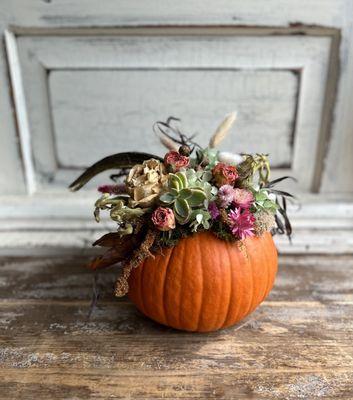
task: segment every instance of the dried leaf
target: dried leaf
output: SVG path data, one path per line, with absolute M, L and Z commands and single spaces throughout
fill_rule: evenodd
M 70 184 L 69 189 L 72 191 L 76 191 L 81 188 L 96 175 L 104 171 L 111 169 L 119 169 L 130 168 L 134 166 L 135 164 L 139 164 L 146 160 L 153 158 L 162 161 L 160 157 L 150 154 L 146 153 L 134 152 L 126 152 L 112 155 L 102 159 L 91 166 L 72 183 Z
M 236 112 L 231 112 L 233 113 L 228 114 L 221 124 L 218 127 L 213 135 L 210 140 L 209 145 L 210 148 L 214 148 L 218 146 L 224 139 L 228 134 L 230 130 L 236 119 Z
M 118 233 L 114 232 L 105 235 L 96 241 L 93 245 L 96 246 L 106 247 L 110 247 L 104 254 L 97 257 L 88 265 L 88 268 L 93 270 L 102 269 L 123 261 L 125 261 L 141 242 L 141 234 L 118 237 Z

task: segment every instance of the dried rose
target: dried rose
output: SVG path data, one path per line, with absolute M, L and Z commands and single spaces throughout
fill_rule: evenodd
M 137 164 L 131 169 L 125 183 L 128 194 L 131 196 L 130 205 L 132 207 L 139 206 L 143 208 L 152 206 L 156 202 L 165 182 L 167 181 L 167 177 L 164 165 L 160 161 L 153 159 L 143 161 L 143 164 Z
M 183 155 L 176 151 L 170 151 L 165 155 L 164 159 L 164 163 L 167 167 L 170 166 L 174 173 L 180 170 L 181 168 L 186 167 L 189 165 L 189 157 Z
M 218 187 L 220 187 L 224 185 L 233 185 L 238 177 L 237 169 L 233 166 L 228 165 L 223 163 L 218 163 L 212 170 L 212 172 L 215 182 Z
M 152 221 L 156 227 L 158 229 L 162 231 L 167 231 L 171 230 L 175 228 L 175 217 L 172 209 L 169 208 L 159 207 L 152 213 Z

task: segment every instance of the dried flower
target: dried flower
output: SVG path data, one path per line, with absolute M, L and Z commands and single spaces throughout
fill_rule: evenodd
M 255 218 L 254 227 L 255 235 L 260 236 L 267 231 L 269 231 L 276 226 L 276 223 L 274 215 L 272 213 L 262 210 L 260 211 L 259 211 L 254 214 Z
M 149 207 L 158 200 L 158 196 L 162 190 L 163 186 L 167 179 L 167 177 L 164 165 L 160 161 L 153 159 L 143 161 L 143 164 L 137 164 L 131 169 L 126 180 L 126 187 L 127 191 L 132 198 L 130 202 L 131 207 L 139 206 L 143 208 Z
M 249 208 L 253 202 L 254 198 L 253 194 L 249 191 L 245 189 L 241 189 L 238 188 L 234 189 L 234 202 L 238 207 L 245 208 Z
M 208 208 L 208 212 L 209 210 L 212 219 L 215 220 L 220 216 L 220 212 L 215 202 L 210 202 Z
M 165 155 L 164 159 L 164 163 L 166 166 L 170 166 L 173 171 L 174 172 L 179 171 L 181 168 L 186 167 L 189 165 L 189 157 L 183 155 L 176 151 L 170 151 Z
M 235 189 L 230 185 L 224 185 L 220 187 L 220 188 L 217 195 L 219 204 L 222 208 L 225 208 L 229 206 L 234 200 L 235 193 Z
M 237 116 L 236 112 L 231 112 L 233 113 L 228 114 L 222 122 L 218 127 L 216 131 L 211 138 L 209 143 L 209 147 L 212 148 L 217 147 L 224 139 L 228 134 L 231 128 L 235 121 Z
M 237 169 L 233 166 L 228 165 L 223 163 L 218 163 L 212 170 L 212 172 L 215 182 L 218 187 L 220 187 L 224 185 L 233 185 L 238 177 Z
M 174 229 L 176 225 L 175 224 L 175 217 L 172 209 L 169 208 L 159 207 L 152 213 L 152 221 L 158 230 L 163 231 L 168 231 Z
M 104 184 L 106 185 L 101 185 L 98 187 L 98 191 L 101 193 L 118 194 L 124 193 L 126 189 L 125 190 L 125 185 L 111 184 Z
M 240 154 L 228 152 L 220 151 L 218 154 L 218 160 L 221 162 L 228 164 L 237 165 L 243 162 L 244 161 L 244 157 Z
M 242 240 L 249 236 L 254 236 L 254 226 L 255 218 L 253 214 L 247 209 L 243 210 L 241 208 L 237 208 L 230 211 L 228 215 L 228 219 L 230 228 L 233 235 Z

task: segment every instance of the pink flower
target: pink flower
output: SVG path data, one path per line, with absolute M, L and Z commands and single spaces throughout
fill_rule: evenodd
M 208 210 L 210 214 L 212 219 L 215 220 L 219 217 L 220 213 L 218 208 L 215 202 L 210 202 L 208 208 Z
M 220 187 L 220 188 L 217 195 L 218 196 L 219 204 L 222 208 L 227 208 L 234 200 L 235 193 L 235 189 L 230 185 L 224 185 Z
M 167 166 L 171 166 L 173 171 L 175 172 L 180 170 L 181 168 L 186 167 L 189 165 L 189 157 L 182 155 L 176 151 L 170 151 L 165 155 L 164 160 L 164 164 Z
M 235 190 L 234 188 L 234 198 L 233 200 L 236 205 L 242 208 L 250 208 L 251 204 L 254 200 L 254 198 L 253 194 L 249 191 L 245 189 L 236 188 Z
M 236 208 L 235 210 L 231 210 L 228 215 L 229 223 L 230 228 L 233 235 L 242 240 L 247 237 L 255 235 L 254 230 L 254 226 L 255 218 L 253 214 L 247 209 L 243 210 L 240 208 Z
M 162 231 L 168 231 L 175 228 L 175 217 L 173 212 L 171 208 L 158 207 L 152 214 L 152 218 L 151 216 L 152 221 L 156 227 L 158 229 Z
M 237 169 L 233 166 L 228 165 L 223 163 L 218 163 L 212 170 L 212 172 L 215 182 L 218 187 L 220 187 L 224 185 L 233 185 L 238 177 Z

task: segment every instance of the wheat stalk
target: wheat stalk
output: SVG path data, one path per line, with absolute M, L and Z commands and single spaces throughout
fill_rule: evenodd
M 224 139 L 228 134 L 230 130 L 236 119 L 237 114 L 235 111 L 225 116 L 227 117 L 222 121 L 222 122 L 218 127 L 213 135 L 210 140 L 209 145 L 210 148 L 214 148 L 218 146 Z
M 158 135 L 160 141 L 168 150 L 173 151 L 178 151 L 180 145 L 168 137 L 163 135 Z

